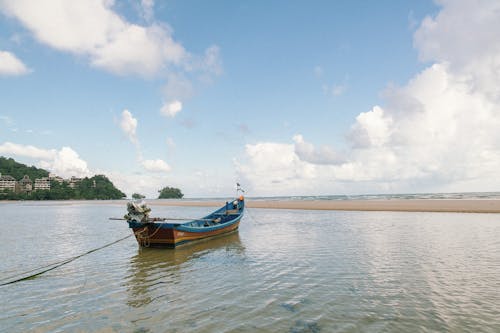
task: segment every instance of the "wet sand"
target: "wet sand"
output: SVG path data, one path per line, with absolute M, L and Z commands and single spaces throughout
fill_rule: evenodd
M 490 199 L 479 199 L 475 200 L 459 199 L 455 200 L 443 199 L 430 199 L 390 200 L 266 200 L 258 200 L 246 199 L 246 207 L 251 208 L 286 209 L 317 210 L 334 210 L 357 211 L 395 211 L 418 212 L 446 212 L 469 213 L 500 213 L 500 200 Z M 221 205 L 221 201 L 171 200 L 163 201 L 149 201 L 148 204 L 152 206 L 191 206 L 216 207 Z

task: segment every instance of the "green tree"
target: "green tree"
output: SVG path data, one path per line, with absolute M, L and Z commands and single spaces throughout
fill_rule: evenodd
M 115 187 L 111 181 L 104 175 L 97 175 L 90 178 L 86 177 L 79 182 L 76 188 L 77 190 L 77 197 L 81 199 L 98 199 L 102 200 L 111 199 L 120 199 L 126 197 L 126 195 Z
M 115 187 L 111 181 L 105 175 L 97 175 L 90 178 L 87 177 L 83 179 L 72 189 L 67 182 L 60 183 L 56 181 L 51 181 L 51 190 L 33 190 L 30 194 L 23 192 L 17 193 L 7 190 L 0 190 L 0 200 L 57 200 L 80 199 L 120 199 L 126 197 L 124 193 Z M 33 181 L 38 178 L 48 177 L 48 171 L 34 167 L 29 167 L 23 164 L 17 162 L 11 158 L 7 158 L 0 156 L 0 173 L 3 175 L 9 175 L 18 180 L 27 174 Z
M 49 172 L 43 169 L 40 169 L 33 166 L 29 167 L 24 164 L 16 162 L 13 158 L 6 158 L 0 155 L 0 173 L 3 175 L 9 175 L 18 180 L 22 179 L 24 175 L 28 175 L 32 181 L 38 178 L 48 177 Z
M 59 200 L 63 200 L 76 199 L 77 197 L 75 190 L 73 188 L 69 187 L 69 184 L 65 181 L 61 183 L 57 181 L 51 181 L 51 185 L 50 192 L 51 198 L 53 198 Z
M 166 186 L 168 187 L 165 187 L 159 191 L 160 195 L 159 194 L 159 199 L 181 198 L 184 196 L 181 191 L 181 190 L 176 188 L 170 187 Z
M 144 199 L 145 197 L 144 195 L 137 193 L 133 193 L 132 196 L 133 199 L 137 200 Z

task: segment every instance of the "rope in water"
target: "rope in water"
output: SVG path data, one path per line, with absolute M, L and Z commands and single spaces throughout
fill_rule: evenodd
M 2 279 L 3 280 L 9 280 L 21 275 L 24 275 L 35 271 L 42 270 L 42 271 L 20 278 L 4 283 L 0 283 L 0 287 L 12 284 L 33 278 L 40 275 L 69 263 L 79 258 L 92 253 L 110 246 L 122 241 L 132 236 L 132 234 L 97 248 L 93 249 L 81 254 L 61 261 L 40 267 Z

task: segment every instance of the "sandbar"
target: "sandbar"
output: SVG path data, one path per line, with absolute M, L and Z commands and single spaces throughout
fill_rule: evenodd
M 246 208 L 276 209 L 317 210 L 356 211 L 389 211 L 412 212 L 443 212 L 466 213 L 500 213 L 500 199 L 383 199 L 379 200 L 375 199 L 371 200 L 287 200 L 283 199 L 269 200 L 246 198 Z M 224 199 L 175 199 L 159 200 L 155 199 L 151 200 L 145 199 L 146 203 L 150 206 L 177 206 L 200 207 L 220 207 L 225 203 Z M 128 200 L 123 199 L 121 200 L 80 200 L 58 201 L 12 201 L 0 200 L 0 203 L 6 204 L 13 203 L 30 203 L 62 205 L 95 204 L 125 206 Z
M 329 210 L 352 211 L 392 211 L 415 212 L 445 212 L 468 213 L 500 213 L 500 199 L 408 199 L 400 200 L 396 199 L 384 200 L 253 200 L 247 197 L 246 202 L 246 208 L 288 209 L 311 210 Z M 214 207 L 221 206 L 221 201 L 183 199 L 183 200 L 148 201 L 148 204 L 153 206 L 157 205 L 164 206 L 183 206 Z

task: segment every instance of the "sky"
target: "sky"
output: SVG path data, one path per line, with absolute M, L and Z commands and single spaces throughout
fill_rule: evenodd
M 235 195 L 235 182 L 239 182 L 249 196 L 266 196 L 499 191 L 500 183 L 500 2 L 493 0 L 272 1 L 100 0 L 73 1 L 57 0 L 0 0 L 0 155 L 43 168 L 65 178 L 105 174 L 127 195 L 137 192 L 153 199 L 164 186 L 179 187 L 187 197 L 218 197 Z

